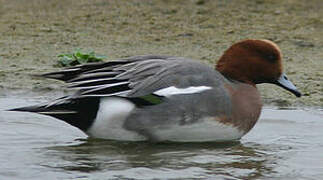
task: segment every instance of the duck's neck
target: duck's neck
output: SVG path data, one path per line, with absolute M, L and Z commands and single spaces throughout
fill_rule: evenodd
M 251 81 L 247 78 L 243 76 L 235 75 L 234 71 L 227 71 L 226 69 L 222 68 L 217 65 L 215 69 L 218 71 L 226 78 L 233 81 L 237 81 L 239 82 L 248 84 L 253 86 L 256 87 L 256 84 Z
M 223 54 L 217 63 L 216 62 L 215 69 L 218 71 L 224 76 L 229 79 L 231 79 L 235 81 L 240 81 L 238 82 L 246 83 L 255 87 L 256 86 L 254 82 L 251 80 L 249 72 L 247 72 L 241 71 L 241 62 L 240 64 L 233 61 L 234 57 L 230 57 L 232 56 L 228 53 L 224 53 L 226 54 Z

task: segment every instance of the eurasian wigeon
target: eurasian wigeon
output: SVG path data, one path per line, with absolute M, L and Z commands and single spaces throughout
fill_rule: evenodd
M 44 74 L 43 77 L 65 81 L 69 87 L 79 89 L 75 94 L 61 98 L 46 104 L 14 109 L 12 111 L 27 111 L 52 116 L 80 129 L 90 136 L 98 138 L 127 141 L 170 141 L 187 142 L 224 141 L 237 140 L 250 131 L 257 121 L 261 112 L 262 105 L 260 96 L 255 84 L 266 83 L 277 84 L 300 98 L 301 94 L 297 89 L 287 78 L 282 69 L 282 56 L 279 48 L 273 41 L 248 39 L 234 44 L 226 50 L 214 68 L 198 61 L 180 57 L 152 55 L 130 57 L 125 59 L 106 62 L 81 65 L 60 71 Z

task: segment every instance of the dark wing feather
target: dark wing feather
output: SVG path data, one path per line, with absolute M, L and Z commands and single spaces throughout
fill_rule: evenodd
M 43 75 L 44 77 L 62 80 L 68 83 L 69 87 L 78 89 L 79 91 L 70 98 L 80 98 L 92 96 L 118 96 L 131 97 L 131 98 L 149 95 L 160 89 L 172 86 L 181 87 L 187 87 L 193 85 L 204 84 L 200 80 L 204 78 L 200 77 L 201 72 L 215 72 L 212 68 L 192 60 L 177 57 L 149 55 L 147 56 L 140 56 L 130 57 L 122 60 L 118 60 L 101 63 L 94 63 L 77 66 L 57 72 L 49 73 Z
M 95 71 L 109 67 L 108 68 L 114 67 L 112 66 L 117 65 L 119 65 L 127 63 L 127 61 L 117 60 L 115 61 L 106 62 L 94 63 L 90 63 L 82 65 L 76 66 L 62 70 L 62 71 L 47 73 L 41 75 L 42 77 L 60 80 L 66 82 L 75 78 L 83 74 L 86 74 L 92 72 L 90 71 Z M 106 70 L 105 70 L 101 72 L 106 72 Z

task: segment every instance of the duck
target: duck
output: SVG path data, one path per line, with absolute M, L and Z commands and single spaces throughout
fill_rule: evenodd
M 36 113 L 53 117 L 63 121 L 83 131 L 90 137 L 120 141 L 181 142 L 215 142 L 234 141 L 238 140 L 246 134 L 253 128 L 260 116 L 262 107 L 261 97 L 255 85 L 263 83 L 270 83 L 283 88 L 298 97 L 302 97 L 300 93 L 283 71 L 281 50 L 274 42 L 264 39 L 246 39 L 235 43 L 226 50 L 217 62 L 214 67 L 200 61 L 182 57 L 159 55 L 142 55 L 104 62 L 90 63 L 63 69 L 59 71 L 42 74 L 41 77 L 64 81 L 70 89 L 76 89 L 76 93 L 56 99 L 51 102 L 30 106 L 12 109 L 10 111 L 20 111 Z

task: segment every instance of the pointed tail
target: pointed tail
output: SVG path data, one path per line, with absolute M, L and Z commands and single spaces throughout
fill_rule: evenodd
M 39 105 L 30 106 L 18 108 L 10 109 L 7 111 L 13 111 L 30 112 L 45 115 L 51 116 L 61 120 L 84 131 L 86 131 L 92 124 L 96 116 L 99 106 L 99 102 L 100 102 L 99 98 L 93 97 L 89 98 L 75 99 L 69 99 L 65 97 L 58 99 L 56 103 L 52 103 Z

